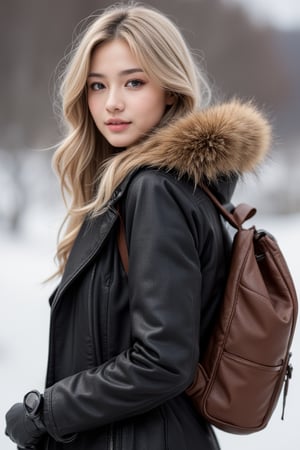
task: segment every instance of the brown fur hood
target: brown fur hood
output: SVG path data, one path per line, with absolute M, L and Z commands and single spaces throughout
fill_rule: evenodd
M 250 103 L 243 103 L 237 100 L 211 107 L 201 111 L 190 114 L 159 130 L 143 144 L 132 148 L 138 161 L 139 166 L 148 166 L 170 170 L 175 170 L 181 176 L 186 175 L 197 184 L 201 184 L 205 178 L 207 182 L 214 182 L 220 177 L 244 174 L 255 170 L 264 159 L 270 147 L 271 135 L 271 128 L 265 117 Z

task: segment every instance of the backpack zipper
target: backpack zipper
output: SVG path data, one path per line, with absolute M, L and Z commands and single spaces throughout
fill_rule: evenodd
M 284 418 L 286 403 L 287 394 L 288 394 L 289 381 L 292 377 L 293 367 L 290 361 L 292 354 L 290 351 L 288 358 L 288 361 L 284 380 L 283 399 L 282 413 L 281 420 L 284 420 Z

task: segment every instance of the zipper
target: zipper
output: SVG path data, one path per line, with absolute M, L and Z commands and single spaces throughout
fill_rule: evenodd
M 105 294 L 103 300 L 101 303 L 101 317 L 103 318 L 101 321 L 102 349 L 102 353 L 103 361 L 107 361 L 110 357 L 109 352 L 109 302 L 110 298 L 111 276 L 109 275 L 104 279 L 105 289 Z M 113 450 L 116 448 L 115 441 L 115 436 L 114 423 L 109 424 L 108 437 L 108 450 Z
M 164 410 L 165 412 L 165 406 L 163 405 L 162 404 L 160 408 L 159 406 L 159 413 L 161 417 L 163 424 L 163 432 L 164 446 L 164 450 L 169 450 L 168 441 L 168 429 L 167 420 Z
M 102 332 L 103 352 L 103 360 L 106 361 L 112 356 L 110 356 L 109 347 L 109 303 L 110 299 L 111 283 L 111 275 L 108 275 L 105 280 L 105 295 L 103 300 L 102 311 L 102 319 L 103 317 L 102 326 Z
M 46 440 L 45 450 L 49 450 L 50 449 L 50 445 L 49 440 L 50 440 L 50 436 L 48 436 L 47 435 Z
M 291 351 L 288 356 L 288 360 L 285 374 L 284 381 L 283 398 L 282 413 L 281 420 L 284 420 L 284 416 L 286 404 L 286 400 L 288 392 L 289 382 L 292 377 L 293 367 L 290 361 L 292 355 Z
M 89 283 L 88 298 L 88 308 L 89 324 L 91 336 L 91 344 L 92 344 L 94 364 L 96 365 L 100 364 L 103 360 L 101 356 L 101 346 L 99 349 L 98 339 L 96 339 L 96 331 L 97 327 L 96 323 L 98 315 L 98 307 L 94 304 L 93 300 L 92 289 L 95 278 L 96 264 L 94 264 L 91 274 L 91 278 Z
M 115 425 L 111 424 L 109 430 L 109 445 L 108 450 L 114 450 L 115 446 L 114 443 L 115 445 L 114 434 L 114 426 Z

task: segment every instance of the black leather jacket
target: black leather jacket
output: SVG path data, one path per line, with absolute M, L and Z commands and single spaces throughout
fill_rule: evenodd
M 200 188 L 194 189 L 192 183 L 177 180 L 173 175 L 153 170 L 143 170 L 126 181 L 116 193 L 107 212 L 93 220 L 86 220 L 73 247 L 63 279 L 52 301 L 49 365 L 45 395 L 44 419 L 49 433 L 55 438 L 78 432 L 77 438 L 65 448 L 83 449 L 131 449 L 171 450 L 217 449 L 211 429 L 197 416 L 184 391 L 191 384 L 199 357 L 203 349 L 222 295 L 227 264 L 222 227 L 218 215 L 208 198 Z M 117 200 L 122 203 L 130 260 L 128 278 L 124 272 L 118 252 L 116 236 L 118 225 L 118 215 L 114 207 Z M 50 449 L 64 448 L 50 438 Z

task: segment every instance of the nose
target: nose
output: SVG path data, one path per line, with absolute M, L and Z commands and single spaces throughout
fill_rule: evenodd
M 110 112 L 119 111 L 123 111 L 125 106 L 124 101 L 121 94 L 119 90 L 115 89 L 111 89 L 107 98 L 106 105 L 106 110 Z

